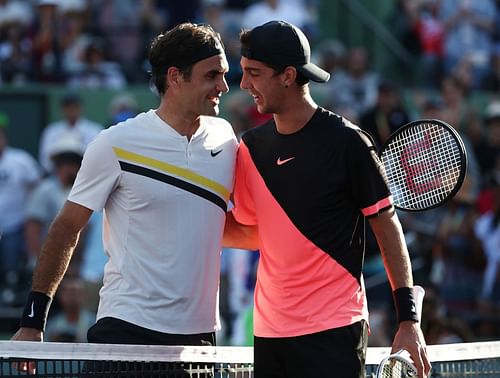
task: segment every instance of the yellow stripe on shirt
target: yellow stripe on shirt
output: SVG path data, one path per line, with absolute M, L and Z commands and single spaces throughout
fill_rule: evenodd
M 135 162 L 151 168 L 154 168 L 171 174 L 202 186 L 218 194 L 227 201 L 229 200 L 230 192 L 225 186 L 215 181 L 200 175 L 188 169 L 179 167 L 145 156 L 128 151 L 117 147 L 113 147 L 114 152 L 118 158 L 126 159 L 128 161 Z

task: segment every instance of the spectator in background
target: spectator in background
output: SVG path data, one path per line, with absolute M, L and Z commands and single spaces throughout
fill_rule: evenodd
M 95 21 L 97 28 L 105 40 L 107 59 L 114 62 L 119 62 L 126 76 L 132 78 L 132 80 L 138 79 L 139 66 L 139 62 L 143 55 L 145 42 L 141 30 L 143 23 L 143 13 L 144 5 L 142 1 L 126 0 L 93 0 L 91 5 L 96 16 Z M 184 1 L 170 1 L 167 3 L 184 3 Z
M 409 117 L 406 111 L 403 107 L 399 90 L 395 85 L 387 81 L 383 81 L 378 86 L 378 92 L 376 104 L 366 112 L 361 115 L 359 126 L 370 134 L 374 139 L 379 149 L 390 135 L 400 127 L 409 122 Z
M 348 50 L 346 60 L 346 69 L 335 76 L 330 87 L 330 98 L 329 102 L 336 113 L 345 117 L 356 123 L 359 122 L 360 116 L 376 103 L 379 79 L 377 73 L 369 68 L 369 60 L 368 51 L 363 47 L 356 47 Z
M 143 35 L 148 41 L 160 32 L 165 29 L 168 17 L 167 6 L 163 1 L 159 0 L 143 0 L 142 3 L 143 4 L 141 17 L 142 17 L 143 28 L 147 29 L 147 32 Z
M 433 247 L 434 261 L 430 279 L 439 289 L 439 293 L 445 306 L 448 315 L 462 317 L 470 319 L 474 314 L 477 298 L 479 297 L 485 260 L 481 247 L 474 235 L 475 208 L 476 196 L 467 175 L 462 187 L 456 195 L 443 206 L 444 213 L 438 226 Z
M 412 0 L 396 0 L 391 12 L 386 23 L 394 35 L 409 52 L 416 57 L 421 53 L 421 45 L 419 39 L 418 32 L 415 27 L 419 16 L 419 2 Z
M 64 204 L 75 179 L 81 164 L 84 148 L 80 140 L 70 135 L 63 135 L 50 146 L 49 155 L 54 167 L 53 174 L 47 177 L 33 190 L 27 203 L 25 211 L 26 217 L 25 237 L 33 268 L 41 249 L 41 245 L 47 234 L 49 227 Z M 75 262 L 72 269 L 73 273 L 78 272 L 79 260 L 76 258 L 71 262 Z
M 484 124 L 486 128 L 483 138 L 476 146 L 476 151 L 483 178 L 483 189 L 478 201 L 478 209 L 481 214 L 492 209 L 493 203 L 493 195 L 491 188 L 492 178 L 496 175 L 499 168 L 500 144 L 500 101 L 494 99 L 486 108 L 484 118 Z
M 467 125 L 466 120 L 469 113 L 470 109 L 466 96 L 467 94 L 465 89 L 460 80 L 456 77 L 452 75 L 445 76 L 441 82 L 439 94 L 442 102 L 442 107 L 440 111 L 440 115 L 441 119 L 448 123 L 458 131 L 463 134 L 466 134 L 467 130 Z
M 231 345 L 249 346 L 253 345 L 253 297 L 256 281 L 256 273 L 259 257 L 258 251 L 252 251 L 236 249 L 224 249 L 223 254 L 230 255 L 228 270 L 229 278 L 229 306 L 232 312 L 233 318 L 231 338 Z
M 500 158 L 500 153 L 496 159 L 495 168 L 489 178 L 481 196 L 488 197 L 488 201 L 480 200 L 487 203 L 480 204 L 480 210 L 482 213 L 475 222 L 474 229 L 475 235 L 480 241 L 486 257 L 486 267 L 483 274 L 478 309 L 480 317 L 474 325 L 476 330 L 476 340 L 491 340 L 498 339 L 500 332 L 498 318 L 500 311 L 500 283 L 499 279 L 500 257 Z
M 493 40 L 497 47 L 500 45 L 500 1 L 498 0 L 494 0 L 495 2 L 495 27 L 493 35 Z
M 341 41 L 334 39 L 326 39 L 317 46 L 314 60 L 322 67 L 333 76 L 344 75 L 345 65 L 346 48 Z M 330 95 L 330 91 L 328 86 L 321 85 L 313 82 L 311 85 L 311 89 L 318 98 L 318 102 L 323 105 L 327 106 L 329 105 L 328 100 Z
M 86 46 L 90 43 L 92 37 L 89 32 L 89 25 L 88 24 L 90 11 L 85 0 L 66 0 L 60 2 L 59 8 L 59 12 L 61 19 L 61 28 L 63 33 L 62 40 L 62 44 L 64 48 L 63 55 L 63 68 L 65 73 L 65 77 L 79 70 L 83 64 L 82 60 L 85 53 Z
M 226 50 L 226 53 L 230 69 L 226 77 L 228 84 L 238 84 L 241 77 L 241 69 L 239 63 L 240 56 L 239 41 L 238 37 L 241 27 L 239 23 L 235 22 L 234 18 L 229 17 L 225 17 L 224 10 L 224 0 L 203 0 L 201 17 L 201 21 L 210 24 L 216 31 L 220 33 Z
M 84 51 L 83 60 L 81 67 L 70 75 L 67 79 L 67 84 L 71 87 L 76 88 L 99 89 L 123 89 L 127 84 L 126 79 L 119 64 L 105 59 L 105 47 L 102 40 L 94 39 L 89 42 Z
M 62 281 L 56 293 L 56 298 L 60 307 L 60 311 L 56 314 L 52 314 L 48 317 L 45 337 L 47 341 L 58 342 L 86 342 L 86 336 L 88 328 L 95 323 L 95 314 L 85 309 L 84 304 L 86 300 L 85 295 L 84 286 L 82 280 L 76 276 L 67 275 Z
M 259 126 L 271 119 L 271 116 L 267 114 L 263 114 L 259 113 L 254 102 L 249 100 L 245 93 L 240 91 L 227 99 L 225 104 L 226 108 L 230 115 L 232 126 L 238 138 L 246 131 L 254 127 Z
M 338 40 L 334 39 L 327 39 L 319 44 L 317 48 L 317 53 L 316 53 L 318 62 L 324 69 L 332 75 L 337 74 L 344 71 L 345 67 L 345 63 L 346 49 L 342 42 Z
M 494 93 L 500 93 L 500 42 L 497 43 L 491 56 L 490 71 L 488 75 L 484 79 L 482 87 L 485 90 Z M 500 25 L 500 17 L 498 22 Z
M 412 0 L 397 0 L 392 2 L 393 6 L 386 20 L 385 25 L 388 29 L 398 41 L 402 48 L 403 52 L 407 57 L 406 59 L 415 62 L 414 64 L 401 64 L 395 60 L 392 64 L 394 71 L 399 73 L 406 83 L 412 83 L 415 75 L 420 67 L 420 61 L 421 47 L 416 28 L 416 24 L 418 19 L 418 10 L 419 2 Z
M 298 26 L 299 27 L 304 30 L 305 34 L 310 35 L 313 29 L 314 20 L 311 13 L 302 0 L 297 1 L 275 0 L 260 0 L 248 6 L 244 12 L 242 19 L 242 27 L 245 29 L 249 29 L 271 20 L 283 20 Z
M 62 40 L 64 35 L 61 24 L 61 20 L 58 13 L 58 0 L 38 0 L 36 3 L 36 16 L 31 29 L 33 43 L 32 52 L 34 81 L 43 82 L 62 82 L 64 78 L 63 56 L 64 52 L 63 42 Z
M 31 52 L 32 44 L 27 33 L 27 26 L 31 19 L 31 13 L 25 13 L 23 6 L 18 7 L 19 2 L 7 2 L 3 7 L 0 5 L 0 36 L 5 36 L 0 41 L 0 81 L 19 85 L 27 82 L 31 80 L 32 72 Z
M 444 27 L 444 64 L 445 74 L 451 73 L 455 66 L 463 59 L 467 61 L 472 65 L 473 71 L 473 88 L 479 89 L 483 79 L 488 74 L 490 58 L 492 51 L 493 36 L 495 25 L 495 14 L 496 8 L 493 0 L 441 0 L 439 11 L 439 16 L 443 23 Z
M 481 171 L 484 177 L 489 177 L 494 169 L 497 156 L 500 152 L 500 100 L 492 100 L 486 107 L 483 120 L 484 121 L 485 131 L 482 141 L 477 145 L 476 150 L 478 156 L 478 160 L 480 164 Z
M 477 238 L 481 241 L 487 262 L 483 277 L 481 293 L 481 299 L 485 301 L 490 308 L 500 305 L 500 287 L 498 279 L 498 275 L 500 264 L 500 153 L 496 158 L 497 164 L 494 172 L 490 177 L 490 185 L 492 192 L 492 207 L 488 210 L 477 219 L 474 226 L 474 231 Z
M 63 119 L 50 124 L 45 128 L 40 137 L 39 152 L 39 162 L 47 173 L 52 172 L 52 163 L 49 156 L 52 145 L 64 136 L 70 135 L 79 141 L 84 147 L 104 128 L 100 125 L 83 117 L 83 111 L 81 99 L 76 93 L 68 92 L 63 97 L 61 101 L 61 107 Z
M 133 95 L 129 93 L 122 93 L 117 95 L 111 100 L 110 107 L 110 118 L 109 125 L 113 125 L 124 121 L 137 115 L 139 112 L 137 101 Z
M 423 303 L 422 320 L 422 325 L 426 339 L 429 343 L 436 344 L 464 342 L 469 342 L 474 340 L 474 333 L 471 326 L 471 322 L 461 318 L 447 315 L 446 310 L 438 291 L 438 287 L 431 285 L 425 285 L 426 292 L 425 299 Z
M 9 121 L 5 113 L 0 113 L 0 286 L 8 285 L 11 290 L 19 281 L 20 276 L 27 261 L 27 255 L 23 235 L 25 219 L 24 214 L 24 208 L 25 202 L 30 192 L 40 178 L 40 171 L 38 165 L 33 157 L 23 150 L 15 148 L 9 146 L 6 132 Z M 8 297 L 13 300 L 13 296 Z
M 449 75 L 444 78 L 441 84 L 440 91 L 440 99 L 442 105 L 437 118 L 446 122 L 458 131 L 463 141 L 468 157 L 468 177 L 471 186 L 470 189 L 473 196 L 477 198 L 481 185 L 481 172 L 477 157 L 475 155 L 474 146 L 470 140 L 476 140 L 477 130 L 477 125 L 475 119 L 476 115 L 473 107 L 469 104 L 464 85 L 455 75 Z
M 370 336 L 368 339 L 368 347 L 386 347 L 391 344 L 390 335 L 391 335 L 390 328 L 389 312 L 388 309 L 380 308 L 374 307 L 376 308 L 371 307 L 369 312 Z
M 471 329 L 467 322 L 463 319 L 458 317 L 441 317 L 432 323 L 427 331 L 426 336 L 429 343 L 436 344 L 440 344 L 463 343 L 472 341 L 473 334 Z
M 25 25 L 27 25 L 32 21 L 33 15 L 33 11 L 31 6 L 27 2 L 20 0 L 0 0 L 0 26 L 2 26 L 5 22 L 9 22 L 14 19 L 20 22 Z
M 442 78 L 443 50 L 444 27 L 438 15 L 438 2 L 435 0 L 422 0 L 419 4 L 416 21 L 414 29 L 417 35 L 421 51 L 420 53 L 421 59 L 421 78 L 426 88 L 433 89 L 437 89 Z M 408 3 L 419 3 L 412 0 Z

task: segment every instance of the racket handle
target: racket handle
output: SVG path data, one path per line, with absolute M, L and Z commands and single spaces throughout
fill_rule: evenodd
M 421 322 L 422 314 L 423 300 L 425 295 L 425 291 L 422 286 L 417 285 L 413 287 L 415 304 L 416 306 L 416 311 L 418 315 L 419 322 Z

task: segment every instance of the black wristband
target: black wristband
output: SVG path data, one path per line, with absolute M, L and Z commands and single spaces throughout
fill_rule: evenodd
M 44 332 L 49 309 L 53 299 L 44 293 L 31 291 L 28 296 L 28 298 L 21 318 L 20 325 L 21 327 L 34 328 L 40 330 Z
M 407 287 L 402 287 L 393 291 L 393 298 L 396 311 L 396 316 L 398 323 L 405 321 L 413 321 L 418 322 L 419 318 L 417 313 L 416 304 L 414 296 L 413 288 Z

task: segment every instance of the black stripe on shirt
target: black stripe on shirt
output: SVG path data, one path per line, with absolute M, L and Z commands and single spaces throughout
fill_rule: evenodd
M 225 212 L 227 212 L 227 204 L 222 198 L 207 190 L 199 187 L 193 184 L 157 171 L 125 162 L 119 161 L 120 166 L 123 171 L 129 172 L 151 178 L 155 180 L 163 182 L 184 190 L 203 198 L 213 203 L 221 208 Z

